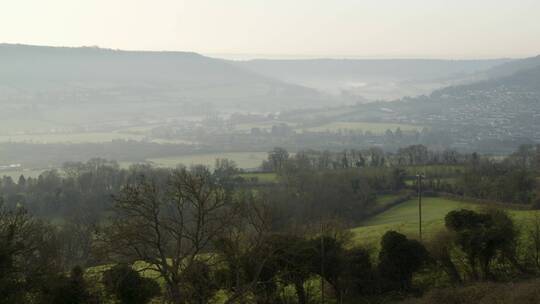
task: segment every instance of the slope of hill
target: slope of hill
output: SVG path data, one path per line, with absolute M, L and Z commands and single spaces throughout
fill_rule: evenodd
M 540 56 L 522 61 L 516 61 L 516 72 L 510 75 L 481 80 L 471 84 L 451 86 L 436 90 L 431 94 L 397 100 L 390 102 L 380 102 L 332 109 L 332 111 L 317 111 L 306 114 L 300 113 L 293 118 L 298 122 L 309 121 L 309 117 L 317 117 L 329 113 L 324 117 L 325 121 L 358 122 L 377 122 L 419 125 L 427 127 L 431 133 L 419 137 L 420 144 L 448 147 L 468 152 L 507 153 L 514 151 L 520 144 L 540 143 L 540 65 L 523 65 L 523 62 L 535 62 Z M 506 67 L 510 70 L 510 62 Z
M 314 88 L 331 93 L 344 93 L 349 95 L 362 96 L 372 100 L 381 99 L 391 99 L 428 93 L 434 89 L 461 82 L 476 79 L 477 73 L 509 61 L 505 59 L 485 60 L 446 60 L 412 59 L 313 59 L 309 60 L 260 60 L 240 61 L 235 64 L 257 73 L 285 81 Z
M 504 69 L 504 73 L 499 73 L 499 69 L 486 72 L 492 77 L 489 79 L 470 84 L 457 86 L 453 86 L 435 91 L 431 96 L 435 96 L 436 97 L 445 94 L 460 94 L 460 92 L 476 90 L 476 91 L 487 90 L 502 90 L 516 92 L 540 92 L 540 56 L 538 56 L 538 65 L 533 64 L 536 61 L 531 61 L 531 64 L 523 67 L 521 62 L 517 63 L 516 66 L 506 65 L 507 69 Z
M 502 77 L 509 76 L 518 72 L 538 67 L 540 67 L 540 55 L 534 57 L 526 58 L 518 60 L 515 60 L 498 65 L 485 71 L 486 77 L 493 79 Z
M 352 230 L 355 242 L 362 243 L 376 244 L 387 230 L 394 230 L 405 234 L 413 238 L 418 238 L 418 203 L 416 199 L 413 199 L 400 204 L 370 218 L 363 222 L 362 225 Z M 444 218 L 447 213 L 453 210 L 462 209 L 478 210 L 486 206 L 482 205 L 443 198 L 429 197 L 422 200 L 423 219 L 422 223 L 423 231 L 423 237 L 428 239 L 444 227 Z M 528 219 L 532 218 L 534 211 L 526 210 L 508 210 L 518 225 L 526 225 Z
M 313 90 L 271 79 L 232 65 L 225 61 L 202 56 L 194 53 L 176 52 L 156 52 L 122 51 L 88 47 L 76 48 L 52 47 L 0 44 L 0 88 L 3 101 L 7 100 L 37 104 L 65 102 L 70 103 L 137 102 L 179 102 L 210 103 L 218 106 L 246 108 L 272 108 L 319 105 L 325 98 Z

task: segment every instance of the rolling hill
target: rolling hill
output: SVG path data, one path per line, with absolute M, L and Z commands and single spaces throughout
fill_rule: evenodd
M 220 107 L 231 107 L 245 109 L 276 109 L 303 106 L 316 106 L 328 101 L 326 97 L 314 90 L 265 77 L 230 64 L 226 61 L 207 57 L 195 53 L 181 52 L 161 52 L 125 51 L 88 47 L 74 48 L 0 44 L 0 103 L 14 102 L 39 105 L 46 104 L 71 103 L 87 104 L 112 103 L 163 102 L 172 103 L 185 102 L 199 104 L 205 103 Z
M 482 60 L 443 60 L 421 59 L 319 59 L 297 60 L 261 60 L 238 61 L 234 63 L 256 73 L 289 82 L 313 88 L 330 93 L 365 97 L 369 100 L 376 100 L 381 99 L 388 100 L 400 98 L 404 96 L 413 96 L 429 93 L 435 89 L 453 84 L 468 82 L 480 78 L 480 73 L 503 63 L 510 62 L 506 59 Z

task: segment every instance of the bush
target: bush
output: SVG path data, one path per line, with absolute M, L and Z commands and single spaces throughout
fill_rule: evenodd
M 389 231 L 382 237 L 381 244 L 381 250 L 379 254 L 379 263 L 378 267 L 380 275 L 386 288 L 393 290 L 410 290 L 411 286 L 413 274 L 421 268 L 429 259 L 429 254 L 423 245 L 419 242 L 415 240 L 409 240 L 406 236 L 395 231 Z
M 118 264 L 105 272 L 102 279 L 107 293 L 116 297 L 121 303 L 130 304 L 144 304 L 149 302 L 154 297 L 160 294 L 161 290 L 159 284 L 155 281 L 151 279 L 141 277 L 139 273 L 130 266 L 125 264 Z
M 87 290 L 85 281 L 84 281 L 82 268 L 78 267 L 74 267 L 69 278 L 63 275 L 59 275 L 55 278 L 51 278 L 50 282 L 43 288 L 41 298 L 39 302 L 41 304 L 79 304 L 88 303 L 90 296 Z

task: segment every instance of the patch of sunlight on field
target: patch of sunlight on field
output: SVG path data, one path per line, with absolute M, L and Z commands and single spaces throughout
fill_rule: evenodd
M 417 200 L 413 199 L 398 205 L 363 222 L 361 226 L 353 229 L 354 241 L 358 243 L 368 243 L 372 244 L 377 243 L 385 232 L 389 230 L 394 230 L 405 234 L 414 238 L 418 238 L 418 204 Z M 424 198 L 422 202 L 423 228 L 424 236 L 428 236 L 436 232 L 443 227 L 445 215 L 450 211 L 462 208 L 473 209 L 479 207 L 472 204 L 441 198 Z
M 263 160 L 267 159 L 267 152 L 233 152 L 229 153 L 214 153 L 190 155 L 160 158 L 152 158 L 147 160 L 150 162 L 161 167 L 169 167 L 173 168 L 181 164 L 188 166 L 201 164 L 206 166 L 213 167 L 217 158 L 226 158 L 234 161 L 239 168 L 256 168 L 260 166 Z
M 366 220 L 358 227 L 352 229 L 355 243 L 364 244 L 377 245 L 383 234 L 389 230 L 394 230 L 407 235 L 412 238 L 418 238 L 418 202 L 415 198 L 404 202 Z M 448 212 L 459 209 L 465 209 L 478 210 L 487 206 L 483 205 L 442 198 L 427 197 L 422 200 L 422 218 L 423 238 L 428 239 L 444 227 L 444 218 Z M 533 218 L 536 211 L 526 210 L 508 210 L 518 227 L 523 227 L 529 225 Z
M 323 132 L 327 131 L 332 132 L 336 132 L 342 130 L 369 131 L 376 134 L 384 134 L 388 129 L 395 131 L 398 127 L 403 131 L 421 131 L 423 128 L 423 126 L 404 124 L 382 123 L 358 122 L 334 122 L 326 124 L 320 126 L 307 128 L 302 130 L 314 132 Z
M 240 174 L 240 176 L 246 179 L 256 178 L 258 182 L 266 183 L 270 183 L 277 182 L 277 176 L 274 172 L 271 172 L 267 173 L 246 173 Z

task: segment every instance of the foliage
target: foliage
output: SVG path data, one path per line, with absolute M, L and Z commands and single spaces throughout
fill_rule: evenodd
M 454 232 L 454 242 L 466 255 L 471 273 L 473 279 L 477 280 L 481 277 L 485 279 L 493 279 L 493 275 L 490 267 L 493 260 L 499 255 L 510 260 L 517 266 L 515 249 L 517 241 L 518 232 L 514 226 L 513 222 L 505 212 L 498 210 L 490 210 L 485 213 L 478 213 L 474 211 L 463 209 L 449 212 L 445 218 L 445 224 L 448 229 Z
M 118 264 L 104 272 L 102 281 L 107 293 L 116 297 L 122 304 L 142 304 L 147 303 L 154 297 L 158 296 L 161 292 L 159 284 L 153 279 L 140 277 L 142 276 L 130 266 L 126 264 Z
M 50 281 L 61 269 L 61 262 L 59 258 L 59 243 L 51 227 L 32 217 L 23 209 L 10 210 L 4 207 L 0 199 L 0 298 L 7 303 L 24 303 L 31 294 L 40 294 L 42 287 L 47 285 Z
M 404 235 L 394 231 L 389 231 L 382 237 L 381 244 L 381 249 L 379 253 L 379 262 L 378 267 L 381 277 L 386 288 L 405 290 L 409 290 L 412 286 L 412 275 L 416 272 L 429 261 L 429 254 L 423 245 L 419 242 L 415 240 L 410 240 Z
M 39 301 L 40 304 L 77 304 L 90 303 L 93 298 L 87 290 L 85 281 L 83 277 L 83 269 L 79 267 L 74 267 L 69 278 L 63 275 L 59 275 L 42 287 L 42 294 Z

